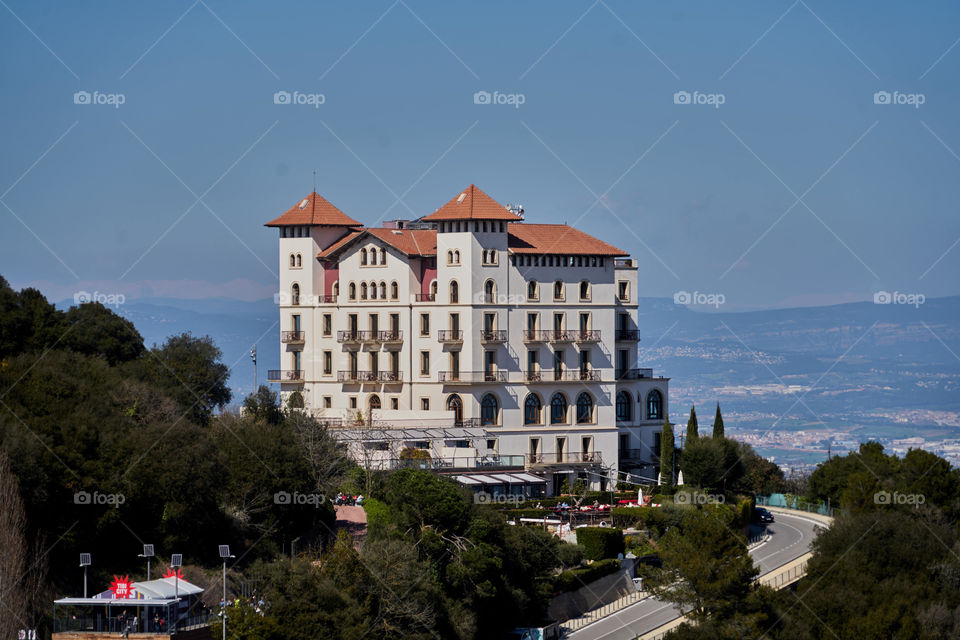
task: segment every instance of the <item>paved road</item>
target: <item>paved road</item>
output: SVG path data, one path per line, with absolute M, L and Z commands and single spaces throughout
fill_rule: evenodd
M 656 628 L 679 616 L 680 612 L 671 604 L 652 598 L 648 598 L 621 610 L 569 635 L 570 640 L 632 640 L 637 636 Z M 767 526 L 770 540 L 750 551 L 762 575 L 806 553 L 815 535 L 815 528 L 818 524 L 811 520 L 778 512 L 774 514 L 777 521 Z

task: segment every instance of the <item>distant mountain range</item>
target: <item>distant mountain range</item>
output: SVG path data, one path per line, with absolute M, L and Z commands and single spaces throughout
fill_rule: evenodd
M 800 462 L 824 457 L 826 449 L 843 450 L 866 438 L 878 438 L 893 447 L 908 438 L 919 438 L 930 448 L 949 454 L 951 440 L 957 440 L 960 426 L 960 297 L 928 299 L 923 305 L 853 303 L 830 306 L 740 312 L 700 311 L 660 298 L 640 299 L 640 362 L 671 378 L 671 420 L 685 424 L 690 405 L 697 403 L 702 429 L 712 424 L 715 402 L 720 402 L 729 432 L 753 439 L 780 461 Z M 264 384 L 267 369 L 280 367 L 278 312 L 271 298 L 251 303 L 225 299 L 189 300 L 159 298 L 129 301 L 117 310 L 136 325 L 147 345 L 163 342 L 168 336 L 186 331 L 213 336 L 231 370 L 230 384 L 236 403 L 253 389 L 253 367 L 248 350 L 258 344 L 258 381 Z M 73 303 L 69 300 L 57 305 L 62 309 Z

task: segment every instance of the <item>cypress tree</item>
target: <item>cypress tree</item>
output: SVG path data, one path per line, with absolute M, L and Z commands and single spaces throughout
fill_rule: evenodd
M 674 437 L 672 425 L 667 417 L 662 428 L 661 439 L 660 468 L 662 484 L 666 486 L 673 486 L 674 482 L 673 473 L 674 447 Z
M 694 406 L 692 406 L 687 425 L 687 442 L 691 443 L 699 437 L 698 428 L 698 422 Z
M 724 438 L 724 425 L 719 405 L 719 402 L 717 406 L 714 424 L 713 427 L 713 438 Z

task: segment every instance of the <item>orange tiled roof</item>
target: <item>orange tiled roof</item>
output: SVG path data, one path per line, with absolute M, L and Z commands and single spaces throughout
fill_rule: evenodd
M 361 227 L 362 223 L 355 221 L 317 193 L 312 191 L 311 193 L 279 217 L 265 224 L 265 226 L 306 225 Z
M 354 239 L 364 233 L 364 229 L 351 229 L 325 249 L 318 254 L 317 258 L 324 258 L 329 256 L 352 241 Z
M 629 254 L 584 232 L 564 224 L 539 224 L 517 223 L 508 225 L 508 249 L 514 254 L 555 254 L 578 255 L 596 255 L 625 257 Z
M 472 183 L 468 188 L 433 213 L 424 217 L 423 221 L 476 220 L 495 220 L 518 221 L 522 219 L 510 211 Z
M 437 256 L 437 233 L 436 229 L 416 230 L 404 229 L 400 230 L 381 228 L 368 229 L 369 233 L 389 245 L 409 256 Z

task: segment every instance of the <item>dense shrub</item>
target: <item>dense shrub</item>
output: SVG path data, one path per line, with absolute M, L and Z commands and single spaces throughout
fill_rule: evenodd
M 584 554 L 587 559 L 598 560 L 615 557 L 624 551 L 624 543 L 622 530 L 614 528 L 594 527 L 581 527 L 576 530 L 577 543 L 584 547 Z
M 574 591 L 598 579 L 616 572 L 620 567 L 620 562 L 615 558 L 598 561 L 586 566 L 568 570 L 558 575 L 555 581 L 554 586 L 556 592 L 567 592 Z

